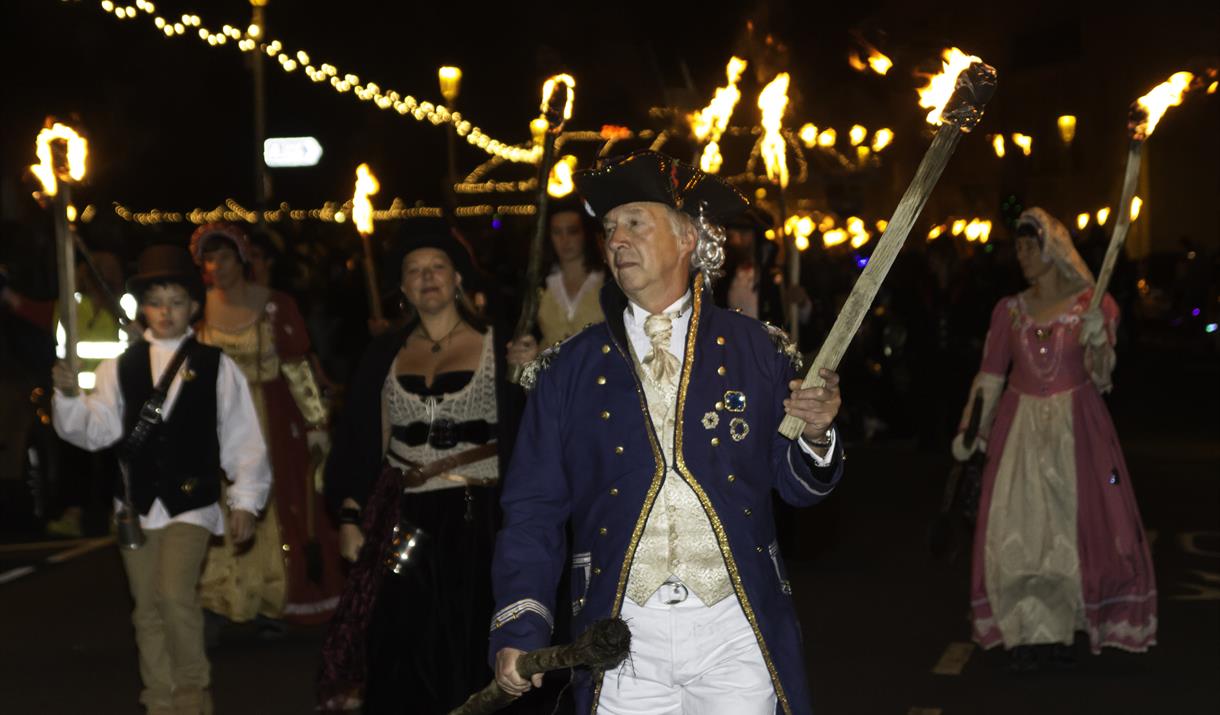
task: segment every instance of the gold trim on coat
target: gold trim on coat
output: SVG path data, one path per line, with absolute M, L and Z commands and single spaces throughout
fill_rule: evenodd
M 683 449 L 683 431 L 685 400 L 695 356 L 695 346 L 702 303 L 703 273 L 698 273 L 693 288 L 693 310 L 688 331 L 684 361 L 679 388 L 674 440 L 674 448 L 678 472 L 696 494 L 710 521 L 736 594 L 758 643 L 782 710 L 790 715 L 792 711 L 767 646 L 759 628 L 756 616 L 746 594 L 723 525 L 705 493 L 685 464 Z M 645 397 L 637 375 L 631 370 L 643 413 L 649 426 L 649 440 L 658 466 L 648 491 L 629 544 L 621 570 L 611 617 L 619 617 L 633 558 L 655 499 L 664 480 L 665 460 L 660 451 Z M 595 680 L 590 714 L 597 712 L 604 673 L 599 673 Z

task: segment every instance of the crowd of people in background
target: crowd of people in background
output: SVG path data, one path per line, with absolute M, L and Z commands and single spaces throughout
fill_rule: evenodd
M 525 394 L 504 376 L 603 317 L 597 295 L 608 278 L 600 225 L 576 202 L 558 202 L 550 211 L 543 274 L 538 285 L 522 285 L 526 224 L 409 219 L 395 232 L 378 228 L 383 322 L 373 321 L 355 236 L 332 224 L 209 225 L 190 234 L 177 225 L 135 230 L 116 220 L 78 225 L 100 274 L 78 267 L 80 340 L 132 344 L 146 338 L 122 302 L 126 270 L 149 244 L 187 247 L 207 285 L 191 327 L 198 344 L 219 348 L 246 381 L 273 477 L 250 547 L 235 548 L 244 535 L 226 531 L 201 554 L 200 593 L 212 645 L 230 622 L 257 622 L 269 638 L 293 624 L 330 622 L 318 684 L 322 708 L 402 712 L 405 691 L 442 709 L 486 682 L 486 627 L 492 608 L 488 569 L 498 522 L 496 480 L 506 466 Z M 961 405 L 1016 361 L 1012 378 L 1023 393 L 1036 393 L 1038 361 L 1023 364 L 1002 334 L 1023 315 L 1034 325 L 1052 325 L 1092 280 L 1107 245 L 1104 230 L 1075 235 L 1044 213 L 1035 221 L 1011 222 L 984 244 L 945 235 L 933 240 L 912 236 L 840 366 L 841 380 L 849 395 L 835 424 L 847 444 L 902 439 L 920 449 L 945 452 L 967 423 Z M 53 251 L 47 227 L 5 223 L 0 245 L 0 399 L 21 408 L 4 412 L 0 433 L 7 442 L 0 456 L 0 523 L 9 531 L 67 536 L 107 534 L 119 470 L 110 444 L 54 434 L 51 374 L 57 347 Z M 801 352 L 816 351 L 868 257 L 868 251 L 812 248 L 801 255 L 801 286 L 785 286 L 780 246 L 766 235 L 776 218 L 753 207 L 727 224 L 725 276 L 713 287 L 717 304 L 781 326 L 798 321 Z M 1026 596 L 1006 575 L 1006 567 L 987 539 L 976 542 L 972 602 L 976 640 L 1012 648 L 1065 640 L 1083 621 L 1095 644 L 1142 650 L 1155 641 L 1155 606 L 1135 614 L 1145 630 L 1125 635 L 1087 605 L 1114 595 L 1100 585 L 1113 560 L 1144 588 L 1123 598 L 1145 599 L 1152 583 L 1147 547 L 1135 533 L 1117 557 L 1080 544 L 1071 569 L 1083 572 L 1086 592 L 1039 593 L 1049 612 L 1066 603 L 1048 637 L 1036 617 L 1013 615 Z M 1119 264 L 1097 346 L 1174 341 L 1218 350 L 1217 259 L 1183 238 L 1179 252 Z M 1000 401 L 985 485 L 1020 478 L 1021 467 L 998 455 L 1036 448 L 1016 398 L 1002 400 L 995 385 L 988 410 Z M 1047 241 L 1059 247 L 1055 260 L 1078 269 L 1072 289 L 1040 306 L 1012 302 L 1033 279 L 1029 252 L 1047 251 Z M 1140 525 L 1120 453 L 1099 478 L 1115 487 L 1077 495 L 1081 509 L 1122 513 L 1127 525 Z M 1059 408 L 1087 418 L 1094 452 L 1116 441 L 1098 393 L 1080 393 Z M 512 339 L 523 291 L 541 291 L 537 333 Z M 419 559 L 405 543 L 414 529 L 443 546 Z M 409 579 L 385 578 L 387 552 L 410 562 Z M 1092 469 L 1078 454 L 1063 453 L 1063 470 Z M 1089 379 L 1084 362 L 1052 393 Z M 453 455 L 443 485 L 427 467 Z M 789 532 L 778 510 L 781 547 L 800 551 Z M 1037 660 L 1027 648 L 1014 658 L 1017 669 L 1030 669 Z M 217 501 L 226 514 L 239 502 L 221 496 Z M 985 487 L 980 519 L 996 493 Z M 83 361 L 82 372 L 101 371 L 96 359 Z M 1078 346 L 1063 358 L 1081 362 Z

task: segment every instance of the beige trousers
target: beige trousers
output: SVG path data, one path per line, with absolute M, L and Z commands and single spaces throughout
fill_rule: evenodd
M 188 712 L 180 706 L 199 700 L 199 712 L 205 712 L 203 703 L 210 680 L 210 667 L 205 652 L 202 609 L 198 592 L 198 584 L 204 558 L 212 535 L 204 528 L 192 524 L 172 523 L 164 528 L 145 531 L 147 542 L 139 549 L 121 551 L 135 605 L 132 618 L 135 630 L 143 689 L 140 700 L 149 711 Z

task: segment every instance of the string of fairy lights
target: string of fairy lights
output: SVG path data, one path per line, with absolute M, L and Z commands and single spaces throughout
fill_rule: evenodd
M 109 0 L 101 0 L 99 6 L 102 11 L 120 21 L 132 20 L 143 14 L 169 39 L 193 35 L 213 48 L 231 44 L 244 53 L 259 51 L 276 60 L 281 70 L 289 75 L 298 69 L 315 84 L 330 87 L 339 94 L 349 93 L 360 101 L 369 102 L 381 110 L 390 110 L 421 122 L 426 121 L 434 125 L 452 124 L 456 134 L 472 145 L 498 158 L 515 163 L 537 164 L 541 158 L 542 148 L 535 142 L 519 145 L 510 145 L 488 135 L 457 112 L 441 104 L 417 100 L 414 96 L 371 82 L 363 82 L 357 74 L 342 73 L 334 64 L 316 61 L 306 50 L 289 51 L 279 39 L 264 38 L 262 28 L 252 23 L 244 29 L 228 24 L 215 31 L 206 26 L 199 15 L 187 13 L 174 20 L 158 14 L 155 4 L 148 0 L 136 0 L 135 5 L 122 5 Z

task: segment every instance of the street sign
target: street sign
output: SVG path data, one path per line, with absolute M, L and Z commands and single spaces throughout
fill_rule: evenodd
M 274 168 L 315 166 L 323 154 L 322 147 L 314 137 L 283 137 L 281 138 L 269 138 L 264 141 L 264 159 L 266 166 Z

